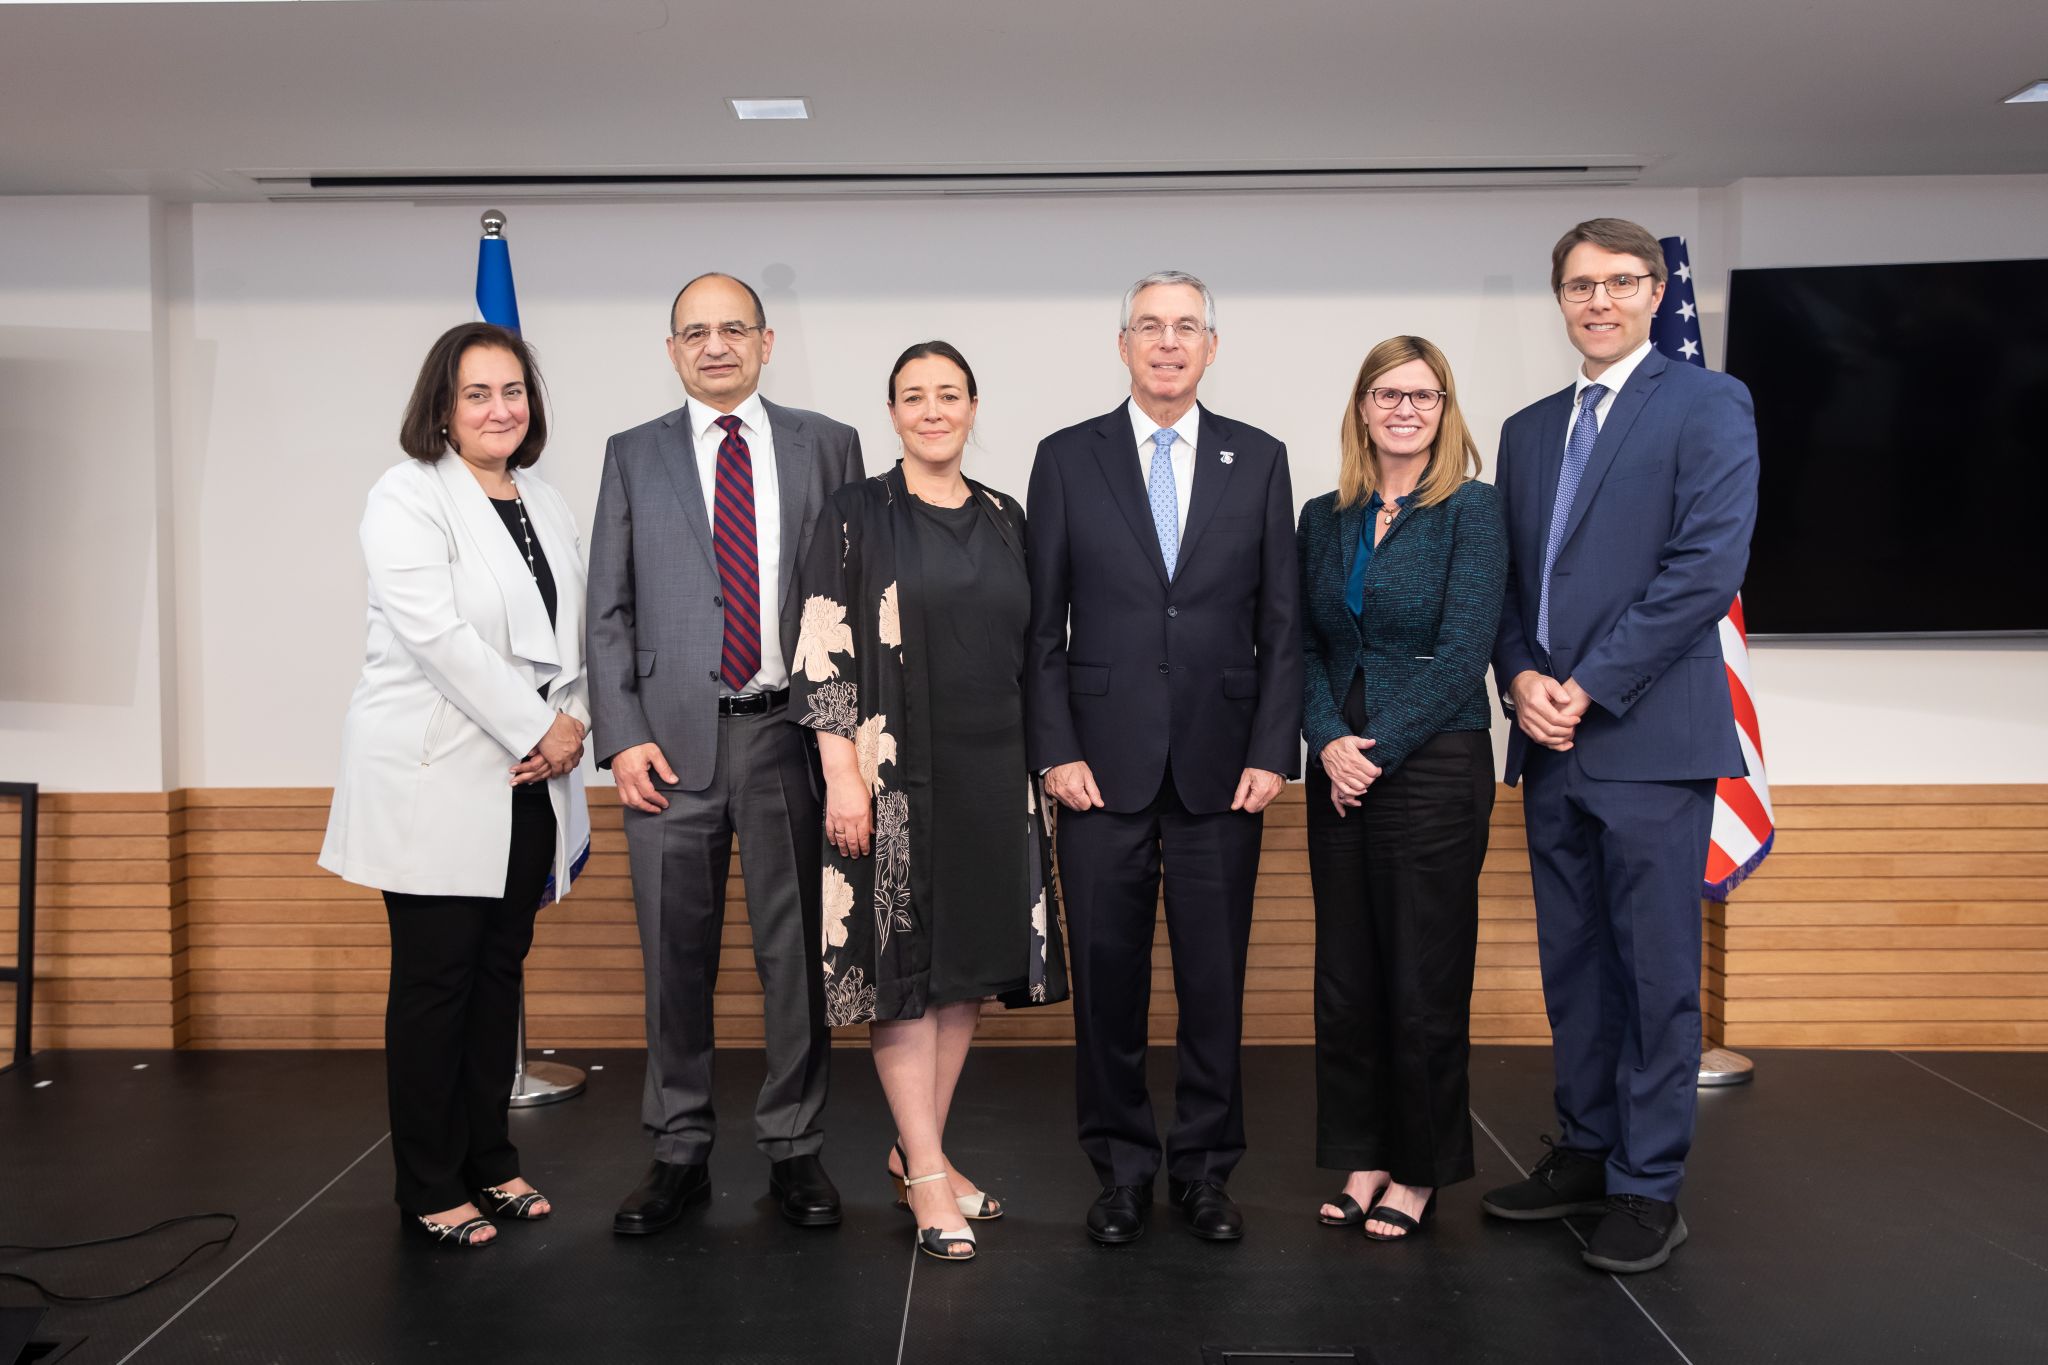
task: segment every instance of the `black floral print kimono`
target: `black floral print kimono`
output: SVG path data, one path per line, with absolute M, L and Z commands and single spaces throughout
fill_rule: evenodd
M 911 503 L 900 468 L 845 487 L 828 499 L 797 582 L 803 601 L 799 640 L 791 666 L 790 720 L 852 741 L 873 798 L 874 831 L 871 856 L 845 857 L 823 836 L 823 974 L 829 1026 L 919 1018 L 927 1007 L 931 957 L 928 919 L 932 878 L 922 847 L 933 824 L 929 717 L 921 559 Z M 1009 909 L 991 905 L 988 914 L 1014 913 L 1017 934 L 1030 940 L 1028 987 L 997 997 L 1011 1008 L 1063 1000 L 1068 990 L 1050 848 L 1035 779 L 1018 771 L 1016 836 L 1029 844 L 1028 903 Z M 1015 502 L 968 480 L 973 500 L 1022 563 L 1025 519 Z

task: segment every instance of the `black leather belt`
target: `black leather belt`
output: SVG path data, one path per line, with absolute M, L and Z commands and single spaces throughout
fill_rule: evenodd
M 775 691 L 749 694 L 721 696 L 719 700 L 719 715 L 724 716 L 745 716 L 766 714 L 785 705 L 789 695 L 788 688 L 783 688 Z

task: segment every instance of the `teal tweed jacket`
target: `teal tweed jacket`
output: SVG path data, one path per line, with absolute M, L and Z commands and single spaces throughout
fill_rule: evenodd
M 1298 528 L 1304 660 L 1304 734 L 1312 762 L 1329 742 L 1351 733 L 1340 712 L 1355 672 L 1363 669 L 1369 760 L 1389 772 L 1439 731 L 1489 730 L 1492 712 L 1485 677 L 1501 614 L 1508 564 L 1503 500 L 1492 485 L 1470 479 L 1442 504 L 1403 510 L 1376 546 L 1366 572 L 1362 627 L 1345 602 L 1345 588 L 1364 513 L 1363 505 L 1339 509 L 1334 491 L 1305 504 Z

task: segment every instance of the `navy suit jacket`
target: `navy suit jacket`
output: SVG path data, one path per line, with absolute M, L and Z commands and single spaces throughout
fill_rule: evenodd
M 1758 460 L 1752 403 L 1746 386 L 1730 376 L 1670 361 L 1652 350 L 1612 401 L 1569 514 L 1552 577 L 1549 654 L 1536 641 L 1544 549 L 1575 399 L 1569 387 L 1514 414 L 1503 428 L 1496 485 L 1506 499 L 1510 576 L 1493 660 L 1505 710 L 1514 719 L 1510 682 L 1524 669 L 1577 680 L 1594 702 L 1577 729 L 1573 747 L 1587 775 L 1604 780 L 1670 781 L 1745 774 L 1717 627 L 1741 586 L 1755 519 Z M 1516 727 L 1509 742 L 1504 779 L 1512 786 L 1521 774 L 1530 740 Z
M 1227 810 L 1246 766 L 1294 776 L 1298 770 L 1302 682 L 1292 495 L 1285 447 L 1263 431 L 1200 409 L 1189 511 L 1171 579 L 1160 552 L 1127 407 L 1121 404 L 1105 416 L 1053 433 L 1038 448 L 1029 485 L 1027 542 L 1032 601 L 1026 664 L 1027 748 L 1033 771 L 1085 758 L 1109 811 L 1141 811 L 1157 796 L 1169 761 L 1181 801 L 1196 815 Z

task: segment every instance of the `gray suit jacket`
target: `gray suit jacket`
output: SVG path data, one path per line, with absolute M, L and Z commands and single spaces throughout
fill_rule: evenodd
M 610 438 L 607 447 L 590 551 L 586 650 L 592 718 L 592 750 L 603 768 L 624 748 L 651 741 L 657 743 L 686 791 L 702 790 L 712 780 L 717 740 L 718 673 L 724 625 L 712 539 L 685 408 Z M 785 659 L 795 656 L 801 605 L 794 584 L 819 511 L 830 492 L 866 476 L 858 434 L 853 428 L 817 413 L 781 407 L 763 399 L 773 436 L 781 515 L 779 626 Z

